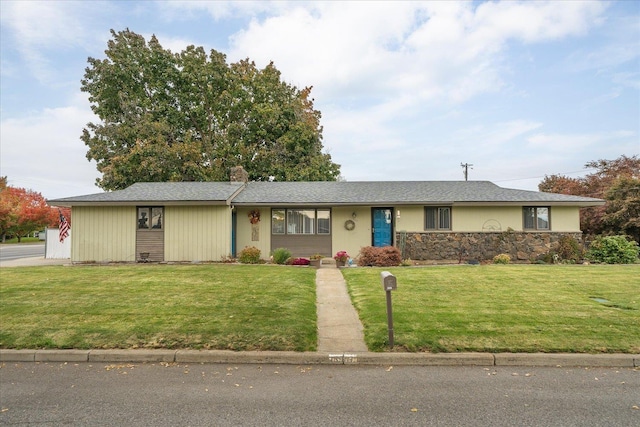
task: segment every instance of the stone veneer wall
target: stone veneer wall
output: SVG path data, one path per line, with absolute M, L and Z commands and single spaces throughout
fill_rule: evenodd
M 583 233 L 579 232 L 556 233 L 552 232 L 525 232 L 507 231 L 505 232 L 450 232 L 438 233 L 416 232 L 396 232 L 396 241 L 404 259 L 410 259 L 418 261 L 460 261 L 465 262 L 471 260 L 483 261 L 492 259 L 497 254 L 508 253 L 513 261 L 531 261 L 554 248 L 561 237 L 567 235 L 581 242 Z

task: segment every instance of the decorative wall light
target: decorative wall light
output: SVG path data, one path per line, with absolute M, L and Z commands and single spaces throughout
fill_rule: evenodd
M 354 211 L 351 216 L 352 216 L 353 219 L 356 219 L 357 215 L 355 211 Z

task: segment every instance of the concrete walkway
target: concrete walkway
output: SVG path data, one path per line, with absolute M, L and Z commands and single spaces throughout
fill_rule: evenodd
M 71 263 L 70 259 L 47 259 L 41 256 L 42 257 L 32 257 L 0 261 L 0 267 L 20 267 L 35 266 L 58 265 L 70 265 Z
M 364 341 L 363 328 L 357 313 L 352 304 L 346 288 L 346 284 L 339 268 L 336 268 L 335 264 L 325 264 L 316 271 L 316 296 L 318 335 L 318 352 L 364 352 L 368 350 Z

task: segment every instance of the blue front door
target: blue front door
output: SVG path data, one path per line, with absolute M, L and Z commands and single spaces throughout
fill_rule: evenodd
M 372 243 L 374 247 L 392 246 L 392 232 L 393 208 L 373 208 L 372 212 L 373 216 L 372 233 Z

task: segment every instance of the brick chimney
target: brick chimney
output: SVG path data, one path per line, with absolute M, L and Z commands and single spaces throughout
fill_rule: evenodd
M 238 182 L 247 183 L 248 181 L 248 174 L 244 169 L 242 166 L 235 166 L 237 167 L 232 167 L 230 170 L 230 181 L 233 182 Z

